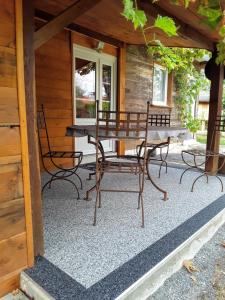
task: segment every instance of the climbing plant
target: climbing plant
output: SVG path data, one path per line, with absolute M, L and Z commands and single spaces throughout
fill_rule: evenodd
M 169 37 L 178 35 L 178 29 L 173 18 L 166 16 L 162 16 L 158 15 L 151 26 L 147 26 L 148 22 L 147 16 L 144 10 L 139 9 L 137 2 L 137 0 L 122 0 L 124 8 L 122 13 L 125 18 L 133 23 L 135 29 L 139 28 L 143 35 L 146 46 L 150 49 L 152 44 L 157 44 L 158 50 L 165 51 L 164 46 L 160 40 L 155 33 L 153 40 L 148 40 L 146 34 L 148 31 L 156 28 L 161 30 Z M 212 29 L 217 29 L 221 37 L 221 38 L 217 45 L 218 55 L 216 61 L 218 63 L 225 63 L 225 28 L 224 19 L 225 7 L 223 0 L 166 0 L 171 2 L 174 5 L 182 5 L 187 9 L 191 3 L 191 2 L 195 2 L 197 6 L 197 13 L 203 17 L 203 21 Z M 170 49 L 168 55 L 172 64 L 173 62 L 174 53 L 173 49 Z M 153 3 L 160 0 L 148 0 Z
M 190 60 L 190 65 L 182 66 L 176 69 L 175 76 L 175 88 L 176 90 L 175 101 L 178 107 L 180 114 L 181 121 L 183 125 L 190 129 L 193 134 L 197 132 L 201 125 L 200 121 L 193 113 L 192 109 L 197 105 L 199 97 L 200 91 L 209 91 L 210 85 L 209 80 L 206 79 L 202 71 L 195 62 Z M 192 49 L 193 53 L 194 52 L 198 52 L 198 50 Z M 191 49 L 185 49 L 190 51 Z
M 163 31 L 169 38 L 178 35 L 179 29 L 172 17 L 158 15 L 154 20 L 151 26 L 147 26 L 148 20 L 144 10 L 139 9 L 138 6 L 137 0 L 122 0 L 124 5 L 123 16 L 134 24 L 134 29 L 140 29 L 146 45 L 148 54 L 155 60 L 166 66 L 169 71 L 175 70 L 176 97 L 176 101 L 179 107 L 182 123 L 185 125 L 194 133 L 198 130 L 200 123 L 198 119 L 194 117 L 191 111 L 193 104 L 197 101 L 200 90 L 203 90 L 209 88 L 209 84 L 201 72 L 199 68 L 195 66 L 195 61 L 201 59 L 207 52 L 203 50 L 165 47 L 158 36 L 155 33 L 152 40 L 147 40 L 147 34 L 149 31 L 157 28 Z M 197 14 L 203 17 L 203 20 L 210 28 L 218 31 L 221 38 L 217 45 L 218 54 L 216 60 L 217 63 L 225 63 L 225 28 L 224 19 L 225 11 L 224 2 L 219 0 L 166 0 L 175 5 L 181 5 L 187 9 L 192 2 L 195 2 L 197 9 Z M 148 0 L 153 3 L 160 0 Z

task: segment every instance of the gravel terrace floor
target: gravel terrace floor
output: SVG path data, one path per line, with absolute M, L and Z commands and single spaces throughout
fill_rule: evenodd
M 182 169 L 168 168 L 168 174 L 162 173 L 161 178 L 155 180 L 169 192 L 169 201 L 162 201 L 162 194 L 154 189 L 150 183 L 146 182 L 144 195 L 145 203 L 145 229 L 140 227 L 141 222 L 140 213 L 137 209 L 137 194 L 118 193 L 104 193 L 102 197 L 102 208 L 98 210 L 97 227 L 92 226 L 94 206 L 94 201 L 77 201 L 71 186 L 58 181 L 51 190 L 47 190 L 43 199 L 45 230 L 45 257 L 87 288 L 91 286 L 98 281 L 152 244 L 221 196 L 220 185 L 215 178 L 210 178 L 208 185 L 204 178 L 200 179 L 194 192 L 190 192 L 191 182 L 199 175 L 193 172 L 186 173 L 183 185 L 178 183 Z M 117 188 L 133 186 L 138 182 L 135 176 L 129 176 L 121 181 L 121 176 L 107 174 L 103 180 L 103 185 Z M 151 170 L 153 177 L 157 177 L 158 166 L 152 165 Z M 87 178 L 87 171 L 79 170 L 83 179 Z M 225 178 L 222 179 L 225 184 Z

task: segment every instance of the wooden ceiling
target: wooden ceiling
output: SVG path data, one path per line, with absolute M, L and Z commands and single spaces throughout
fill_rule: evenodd
M 194 4 L 188 9 L 184 9 L 183 7 L 171 5 L 168 0 L 161 0 L 154 4 L 151 4 L 149 0 L 139 0 L 139 6 L 145 10 L 149 18 L 149 25 L 152 25 L 153 18 L 159 14 L 162 15 L 168 14 L 175 17 L 176 24 L 179 25 L 179 37 L 168 38 L 165 34 L 158 30 L 154 30 L 157 35 L 166 46 L 188 47 L 203 48 L 210 50 L 213 50 L 215 42 L 220 38 L 216 30 L 211 30 L 196 13 L 196 8 Z M 133 25 L 125 20 L 121 13 L 123 9 L 122 4 L 122 0 L 102 0 L 101 2 L 81 16 L 76 19 L 75 24 L 86 30 L 90 30 L 129 44 L 145 44 L 140 30 L 134 30 Z M 71 5 L 79 0 L 34 0 L 35 9 L 55 16 Z M 152 31 L 147 35 L 150 41 L 153 37 L 153 32 Z

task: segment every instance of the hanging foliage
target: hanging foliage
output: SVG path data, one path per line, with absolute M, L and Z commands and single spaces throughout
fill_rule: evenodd
M 171 17 L 158 15 L 155 19 L 152 26 L 146 27 L 148 19 L 144 11 L 139 9 L 137 4 L 137 0 L 122 0 L 124 8 L 123 12 L 123 16 L 134 24 L 135 29 L 140 28 L 142 33 L 147 47 L 150 48 L 150 45 L 155 44 L 158 46 L 158 51 L 167 51 L 163 48 L 166 48 L 162 43 L 158 37 L 154 34 L 154 39 L 150 40 L 147 39 L 146 34 L 147 31 L 156 28 L 162 30 L 168 37 L 172 37 L 178 35 L 178 28 L 175 23 L 175 22 Z M 176 5 L 181 5 L 187 9 L 192 1 L 197 4 L 197 13 L 202 17 L 204 22 L 212 29 L 217 29 L 222 39 L 217 44 L 218 55 L 216 60 L 217 64 L 225 62 L 225 33 L 224 14 L 223 8 L 219 0 L 168 0 L 171 4 Z M 172 67 L 174 56 L 176 55 L 173 50 L 168 50 L 166 54 L 170 56 L 171 65 Z M 160 0 L 148 0 L 154 3 Z M 151 48 L 147 51 L 151 53 Z
M 152 26 L 146 26 L 148 23 L 148 19 L 144 11 L 139 9 L 137 4 L 137 0 L 123 0 L 124 9 L 123 14 L 125 18 L 134 24 L 135 29 L 139 28 L 143 36 L 147 49 L 148 54 L 155 60 L 159 62 L 167 68 L 169 72 L 175 69 L 175 79 L 176 91 L 177 91 L 175 99 L 179 109 L 182 123 L 189 128 L 191 132 L 195 133 L 198 129 L 200 125 L 199 120 L 192 116 L 191 108 L 198 98 L 200 90 L 205 90 L 209 89 L 209 82 L 201 72 L 199 68 L 195 66 L 195 62 L 202 58 L 208 52 L 204 50 L 165 47 L 158 36 L 155 33 L 153 40 L 148 40 L 146 33 L 150 30 L 159 29 L 163 31 L 169 38 L 178 35 L 178 27 L 172 17 L 158 15 L 154 20 Z M 188 9 L 191 3 L 195 2 L 199 16 L 203 17 L 203 22 L 208 25 L 210 29 L 218 30 L 221 39 L 217 45 L 218 54 L 216 60 L 217 63 L 225 63 L 225 30 L 224 17 L 225 13 L 221 4 L 220 0 L 167 0 L 172 4 L 182 6 Z M 153 3 L 160 1 L 158 0 L 148 0 Z

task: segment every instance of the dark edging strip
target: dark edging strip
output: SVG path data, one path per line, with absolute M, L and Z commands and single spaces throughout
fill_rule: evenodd
M 71 299 L 76 299 L 77 295 L 81 294 L 86 288 L 79 283 L 49 261 L 45 258 L 39 255 L 36 259 L 34 267 L 25 271 L 27 275 L 28 275 L 38 284 L 49 294 L 56 299 L 64 300 Z
M 114 299 L 117 297 L 139 279 L 155 266 L 197 231 L 207 223 L 221 211 L 225 208 L 225 195 L 223 195 L 205 208 L 183 223 L 137 255 L 133 258 L 112 272 L 104 278 L 89 288 L 86 289 L 76 281 L 43 258 L 39 258 L 39 260 L 34 268 L 25 272 L 34 280 L 38 283 L 50 294 L 58 300 L 59 299 L 99 300 Z M 48 277 L 48 284 L 46 284 L 47 279 L 42 278 L 47 275 Z M 45 286 L 39 283 L 44 282 Z M 45 269 L 50 266 L 49 270 Z M 44 268 L 44 272 L 40 269 Z M 54 273 L 58 271 L 58 275 Z M 35 273 L 35 267 L 37 271 Z M 40 263 L 41 260 L 42 266 Z

